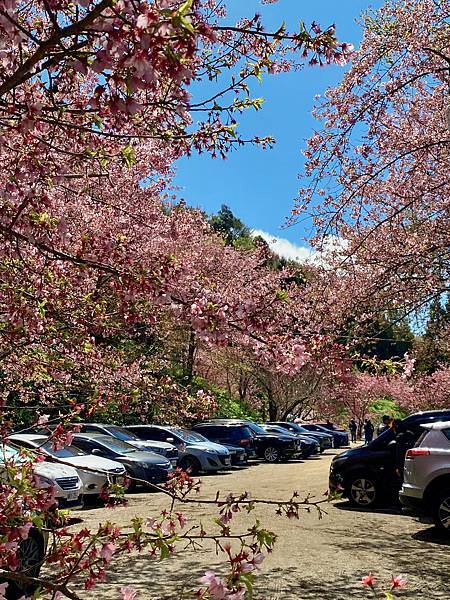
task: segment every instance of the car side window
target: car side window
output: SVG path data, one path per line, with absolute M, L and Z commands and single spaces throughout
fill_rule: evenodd
M 34 446 L 33 446 L 28 442 L 20 440 L 19 442 L 15 441 L 14 442 L 17 446 L 28 449 L 34 449 Z
M 88 441 L 75 439 L 73 443 L 75 446 L 79 448 L 88 453 L 90 453 L 92 446 L 87 442 Z
M 88 425 L 84 425 L 81 430 L 87 433 L 90 432 L 97 432 L 98 430 L 99 429 L 93 426 Z
M 155 430 L 151 430 L 151 436 L 153 440 L 160 441 L 166 441 L 166 439 L 173 436 L 167 432 L 163 430 L 159 430 L 157 429 Z
M 448 440 L 450 440 L 450 428 L 442 430 L 443 434 L 447 437 Z
M 215 439 L 220 438 L 225 439 L 226 435 L 222 434 L 220 428 L 214 426 L 212 427 L 205 427 L 203 431 L 202 432 L 203 435 L 209 439 Z

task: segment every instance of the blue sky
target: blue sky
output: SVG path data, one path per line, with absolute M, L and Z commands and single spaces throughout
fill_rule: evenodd
M 179 187 L 178 196 L 194 206 L 200 207 L 208 213 L 216 212 L 222 204 L 226 204 L 250 227 L 287 240 L 283 246 L 291 244 L 305 245 L 303 238 L 309 236 L 307 226 L 297 226 L 281 229 L 284 220 L 289 214 L 300 183 L 297 177 L 302 168 L 301 150 L 310 134 L 321 125 L 310 116 L 315 94 L 322 94 L 328 87 L 337 84 L 345 71 L 341 68 L 333 66 L 324 68 L 305 67 L 302 71 L 265 77 L 262 84 L 253 84 L 252 95 L 265 98 L 263 110 L 257 113 L 248 111 L 239 119 L 241 131 L 250 132 L 256 135 L 273 135 L 277 141 L 274 149 L 265 151 L 248 146 L 233 152 L 226 160 L 209 158 L 205 155 L 184 158 L 178 162 L 175 184 Z M 307 25 L 316 19 L 324 28 L 335 21 L 339 38 L 358 46 L 362 35 L 361 26 L 356 23 L 360 13 L 369 7 L 378 8 L 383 0 L 322 0 L 318 2 L 306 2 L 299 0 L 280 0 L 277 4 L 263 5 L 257 0 L 228 0 L 229 12 L 228 22 L 232 22 L 242 16 L 249 16 L 257 12 L 261 12 L 266 26 L 277 28 L 284 20 L 288 28 L 295 29 L 302 18 Z M 296 250 L 293 245 L 286 252 L 291 255 Z

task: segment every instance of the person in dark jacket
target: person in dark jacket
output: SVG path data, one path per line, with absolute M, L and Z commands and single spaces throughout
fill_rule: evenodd
M 349 423 L 349 429 L 351 436 L 351 442 L 356 442 L 357 440 L 357 424 L 355 419 L 353 418 L 352 418 Z
M 394 420 L 392 427 L 396 435 L 395 440 L 395 453 L 396 475 L 403 480 L 404 467 L 406 454 L 408 450 L 414 446 L 417 440 L 417 436 L 411 431 L 405 428 L 402 424 L 400 420 Z
M 377 435 L 379 435 L 382 433 L 390 427 L 392 422 L 392 418 L 388 415 L 383 415 L 382 418 L 382 422 L 378 427 L 377 431 Z
M 370 419 L 366 419 L 364 423 L 364 430 L 365 444 L 369 443 L 373 440 L 374 428 L 373 424 L 371 423 Z

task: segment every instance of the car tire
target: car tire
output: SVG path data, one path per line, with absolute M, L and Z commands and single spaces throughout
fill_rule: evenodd
M 273 446 L 268 446 L 264 451 L 264 460 L 269 463 L 273 463 L 278 462 L 281 458 L 281 454 L 279 450 L 275 447 Z
M 370 508 L 374 506 L 379 499 L 379 491 L 377 482 L 373 476 L 363 473 L 359 473 L 352 476 L 347 487 L 347 495 L 349 500 L 352 505 L 361 508 Z
M 18 571 L 27 571 L 27 574 L 32 577 L 38 577 L 41 565 L 45 557 L 46 547 L 42 534 L 36 530 L 31 530 L 27 539 L 20 542 L 19 550 L 20 564 Z M 6 600 L 17 600 L 25 596 L 31 596 L 38 586 L 34 584 L 28 585 L 25 583 L 9 581 L 6 589 L 5 596 Z
M 450 537 L 450 488 L 448 488 L 439 492 L 433 501 L 431 508 L 431 512 L 435 525 L 440 531 L 444 532 Z
M 182 458 L 180 462 L 180 468 L 185 471 L 190 470 L 190 475 L 197 475 L 201 469 L 201 465 L 198 459 L 191 455 L 189 455 Z

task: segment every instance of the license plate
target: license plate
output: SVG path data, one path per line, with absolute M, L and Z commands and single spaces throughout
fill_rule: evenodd
M 68 501 L 72 501 L 78 499 L 79 495 L 79 491 L 78 490 L 68 491 L 67 499 Z

